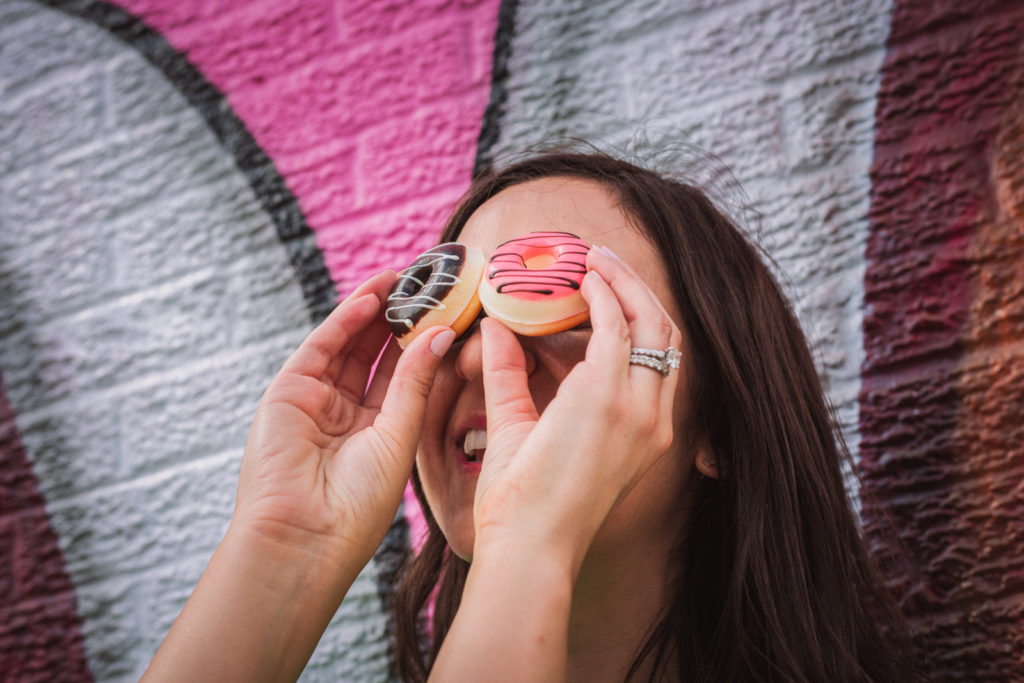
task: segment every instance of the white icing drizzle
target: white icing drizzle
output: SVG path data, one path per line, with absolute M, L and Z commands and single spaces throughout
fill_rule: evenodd
M 461 281 L 458 277 L 450 273 L 443 272 L 439 269 L 434 269 L 425 283 L 412 274 L 428 266 L 432 267 L 446 260 L 460 260 L 459 256 L 428 251 L 419 258 L 430 256 L 436 257 L 428 261 L 419 260 L 401 273 L 394 292 L 388 296 L 385 317 L 388 322 L 404 324 L 408 330 L 414 326 L 410 316 L 420 310 L 443 310 L 447 307 L 442 300 L 421 294 L 422 290 L 428 286 L 435 285 L 454 287 Z M 409 281 L 418 285 L 414 294 L 402 294 L 402 284 Z M 403 316 L 399 311 L 407 311 Z M 404 303 L 391 303 L 399 300 Z

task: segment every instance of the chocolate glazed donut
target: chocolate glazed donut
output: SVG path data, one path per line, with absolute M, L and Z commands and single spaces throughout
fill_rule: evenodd
M 460 335 L 480 313 L 480 305 L 477 290 L 485 265 L 483 255 L 479 250 L 456 243 L 446 243 L 437 246 L 419 256 L 409 267 L 402 271 L 386 302 L 385 318 L 400 347 L 404 348 L 423 331 L 434 325 L 447 325 Z

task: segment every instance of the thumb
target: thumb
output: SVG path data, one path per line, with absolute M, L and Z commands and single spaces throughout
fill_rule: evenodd
M 368 390 L 364 405 L 371 407 L 379 403 L 381 409 L 374 422 L 374 426 L 393 455 L 410 462 L 420 435 L 427 400 L 440 362 L 456 337 L 454 330 L 444 327 L 434 327 L 418 337 L 402 352 L 392 340 L 382 355 L 376 372 Z M 394 372 L 387 372 L 393 363 Z M 393 357 L 400 353 L 396 363 Z
M 534 402 L 529 390 L 525 355 L 519 343 L 511 331 L 499 322 L 490 318 L 483 318 L 480 324 L 482 339 L 482 369 L 487 419 L 488 441 L 487 460 L 510 457 L 539 418 Z M 491 448 L 492 443 L 498 448 Z

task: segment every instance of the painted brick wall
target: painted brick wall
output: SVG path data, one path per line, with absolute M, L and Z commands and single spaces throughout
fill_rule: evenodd
M 1024 675 L 1024 481 L 1024 356 L 1019 342 L 1024 338 L 1024 156 L 1024 7 L 1019 3 L 897 2 L 878 98 L 871 221 L 865 289 L 865 358 L 861 404 L 862 460 L 867 486 L 898 530 L 908 557 L 892 564 L 889 573 L 916 625 L 931 673 L 955 680 L 1020 680 Z M 864 517 L 879 547 L 887 524 L 872 506 Z
M 288 353 L 331 304 L 374 271 L 401 266 L 431 243 L 444 214 L 468 183 L 489 84 L 497 3 L 269 2 L 5 2 L 0 5 L 0 192 L 0 366 L 10 409 L 3 410 L 3 497 L 0 509 L 0 679 L 13 680 L 136 680 L 183 604 L 230 518 L 239 458 L 255 402 Z M 400 517 L 384 552 L 361 574 L 309 664 L 304 680 L 381 680 L 389 677 L 388 626 L 382 595 L 408 542 L 408 526 Z
M 380 268 L 400 266 L 431 242 L 449 206 L 468 184 L 471 166 L 562 135 L 581 136 L 682 171 L 717 194 L 771 253 L 813 341 L 845 434 L 867 470 L 866 489 L 896 524 L 911 554 L 894 563 L 890 576 L 921 634 L 930 674 L 955 680 L 1012 680 L 1024 667 L 1022 554 L 1021 363 L 1024 184 L 1020 167 L 1024 94 L 1020 3 L 985 0 L 950 2 L 767 0 L 505 0 L 495 48 L 500 0 L 117 0 L 0 0 L 0 599 L 0 677 L 11 680 L 131 680 L 137 678 L 183 603 L 229 519 L 240 450 L 255 400 L 287 353 L 339 295 Z M 418 514 L 409 507 L 335 618 L 304 679 L 378 681 L 388 677 L 387 620 L 381 602 Z M 889 552 L 876 506 L 864 515 L 880 556 Z
M 857 0 L 840 4 L 805 1 L 674 2 L 605 0 L 583 3 L 521 3 L 511 52 L 507 90 L 507 113 L 492 154 L 498 158 L 546 135 L 581 136 L 681 171 L 697 183 L 717 192 L 740 219 L 744 203 L 764 216 L 760 226 L 753 216 L 749 226 L 776 260 L 808 332 L 813 337 L 850 442 L 856 446 L 857 402 L 861 358 L 860 311 L 870 187 L 868 175 L 873 139 L 874 98 L 890 20 L 888 0 Z M 718 156 L 749 196 L 745 197 L 709 155 Z

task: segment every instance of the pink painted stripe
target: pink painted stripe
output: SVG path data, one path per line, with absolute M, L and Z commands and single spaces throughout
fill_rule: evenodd
M 325 263 L 342 298 L 369 276 L 386 268 L 401 268 L 434 242 L 450 206 L 469 184 L 481 122 L 489 94 L 493 45 L 500 0 L 481 0 L 445 4 L 359 0 L 258 0 L 244 3 L 227 0 L 115 0 L 117 4 L 157 30 L 225 94 L 234 111 L 274 163 L 294 193 L 324 255 Z M 414 495 L 406 493 L 407 515 L 415 545 L 426 530 Z

